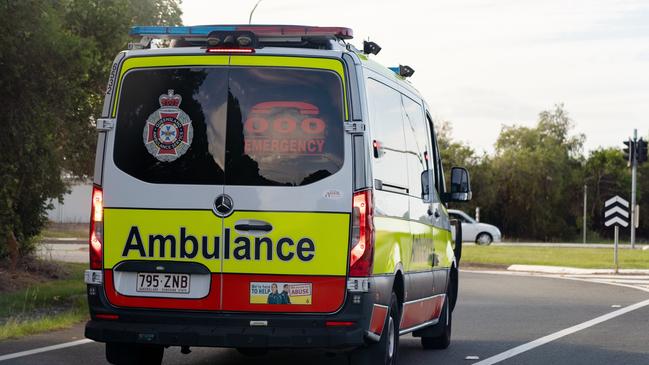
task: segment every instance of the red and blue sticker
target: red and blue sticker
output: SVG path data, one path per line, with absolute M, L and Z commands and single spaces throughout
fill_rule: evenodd
M 149 153 L 162 162 L 172 162 L 185 154 L 191 145 L 193 137 L 193 132 L 192 121 L 184 111 L 179 108 L 182 99 L 181 95 L 174 93 L 174 90 L 170 90 L 165 94 L 160 95 L 159 100 L 160 107 L 148 117 L 143 132 L 143 137 L 144 143 Z

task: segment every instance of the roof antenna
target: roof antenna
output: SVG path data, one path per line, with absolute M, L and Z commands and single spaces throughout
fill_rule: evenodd
M 258 6 L 259 4 L 262 0 L 258 0 L 252 9 L 249 16 L 249 24 L 251 24 L 252 17 L 254 12 Z

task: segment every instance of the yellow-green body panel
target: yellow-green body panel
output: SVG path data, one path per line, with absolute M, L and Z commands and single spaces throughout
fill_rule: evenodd
M 418 272 L 435 269 L 450 268 L 454 259 L 451 232 L 431 225 L 399 218 L 381 217 L 374 217 L 375 239 L 373 269 L 373 275 L 393 274 L 400 265 L 404 272 Z
M 185 261 L 203 264 L 213 273 L 279 274 L 345 276 L 347 272 L 347 260 L 345 254 L 348 250 L 350 214 L 342 213 L 288 212 L 236 212 L 224 219 L 218 217 L 210 210 L 170 210 L 114 209 L 107 208 L 104 212 L 104 268 L 111 269 L 120 262 L 127 260 Z M 275 227 L 267 234 L 252 234 L 236 231 L 235 223 L 248 219 L 261 219 Z M 168 239 L 164 244 L 164 255 L 162 255 L 160 239 L 150 239 L 157 236 L 173 238 L 173 246 Z M 290 239 L 281 244 L 282 255 L 291 259 L 280 259 L 278 252 L 281 239 Z M 300 259 L 297 254 L 298 246 L 306 250 L 301 251 L 307 259 Z M 197 252 L 192 258 L 181 254 L 181 248 L 186 252 Z M 205 241 L 207 245 L 207 256 L 203 254 Z M 196 243 L 187 240 L 188 236 L 194 237 Z M 264 243 L 256 244 L 256 239 L 264 239 Z M 138 238 L 144 251 L 139 250 Z M 220 242 L 215 246 L 215 236 Z M 248 248 L 239 248 L 248 244 Z M 213 256 L 217 250 L 218 257 Z

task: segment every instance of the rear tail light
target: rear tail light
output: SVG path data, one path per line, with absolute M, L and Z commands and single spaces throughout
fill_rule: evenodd
M 99 187 L 93 185 L 92 196 L 90 228 L 89 248 L 90 262 L 90 269 L 99 270 L 102 268 L 102 260 L 103 256 L 102 252 L 103 238 L 103 190 Z
M 353 197 L 352 226 L 352 230 L 350 260 L 350 276 L 370 276 L 372 269 L 374 238 L 372 195 L 371 190 L 366 190 L 355 193 Z

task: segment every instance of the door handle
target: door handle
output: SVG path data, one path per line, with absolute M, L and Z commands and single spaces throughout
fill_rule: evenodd
M 272 225 L 265 223 L 267 224 L 236 224 L 235 226 L 235 230 L 242 231 L 259 231 L 270 232 L 272 229 Z

